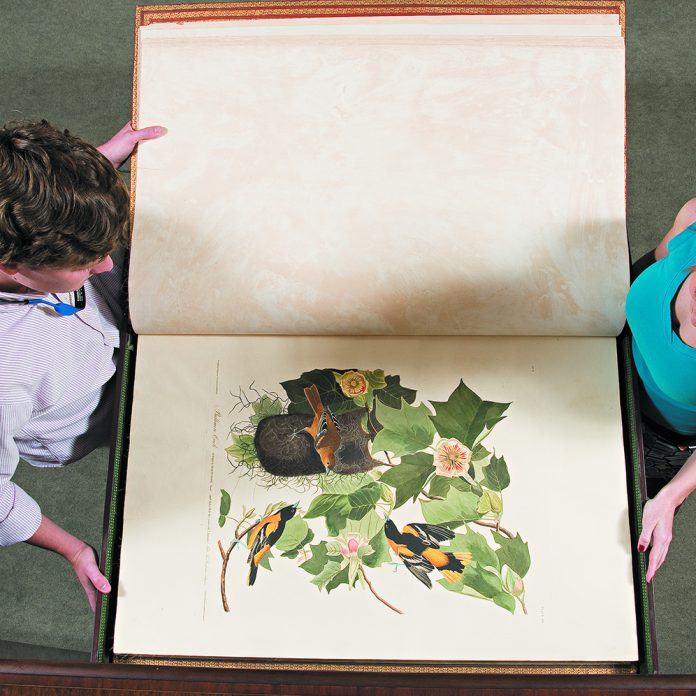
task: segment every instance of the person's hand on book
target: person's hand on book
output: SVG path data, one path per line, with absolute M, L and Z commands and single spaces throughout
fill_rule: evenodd
M 651 582 L 655 574 L 664 562 L 672 540 L 672 533 L 675 514 L 680 506 L 696 488 L 696 454 L 692 454 L 673 478 L 657 494 L 654 498 L 648 500 L 644 506 L 642 520 L 642 531 L 637 544 L 638 552 L 645 552 L 651 545 L 648 567 L 646 574 L 646 581 Z
M 167 132 L 166 128 L 159 126 L 152 126 L 136 130 L 133 129 L 130 123 L 126 123 L 112 138 L 96 148 L 117 168 L 131 155 L 134 149 L 141 141 L 159 138 Z
M 97 592 L 106 593 L 111 591 L 110 583 L 104 575 L 99 570 L 96 551 L 89 545 L 82 540 L 74 536 L 42 514 L 40 525 L 34 534 L 27 540 L 29 544 L 50 550 L 61 555 L 69 562 L 78 578 L 85 592 L 92 611 L 95 611 Z
M 658 494 L 655 498 L 648 500 L 644 506 L 642 530 L 638 543 L 638 551 L 645 552 L 650 545 L 651 548 L 646 576 L 647 582 L 651 582 L 655 574 L 665 560 L 672 538 L 672 530 L 676 507 L 668 497 L 662 497 Z
M 97 592 L 106 593 L 110 592 L 111 587 L 107 579 L 100 571 L 97 562 L 96 552 L 91 546 L 84 544 L 83 546 L 73 558 L 69 560 L 86 594 L 91 609 L 94 613 L 96 606 Z

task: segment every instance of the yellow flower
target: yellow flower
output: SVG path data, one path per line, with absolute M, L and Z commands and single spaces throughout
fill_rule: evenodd
M 357 371 L 351 371 L 341 374 L 339 384 L 345 396 L 352 398 L 365 394 L 368 390 L 368 382 L 363 374 Z
M 451 478 L 463 476 L 468 479 L 468 470 L 472 455 L 471 450 L 454 437 L 447 439 L 441 439 L 438 443 L 434 457 L 434 464 L 438 475 Z

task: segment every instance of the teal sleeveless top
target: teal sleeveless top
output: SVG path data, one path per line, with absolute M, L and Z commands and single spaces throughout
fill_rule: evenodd
M 656 422 L 678 433 L 687 435 L 696 434 L 696 348 L 686 345 L 672 327 L 672 300 L 696 263 L 696 222 L 668 242 L 668 255 L 650 266 L 634 281 L 627 296 L 626 309 L 627 320 L 633 335 L 632 347 L 635 364 L 645 390 L 641 405 L 646 415 Z

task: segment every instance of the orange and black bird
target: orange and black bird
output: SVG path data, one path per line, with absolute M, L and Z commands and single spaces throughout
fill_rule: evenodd
M 392 550 L 401 560 L 409 571 L 428 588 L 433 587 L 428 574 L 434 569 L 438 569 L 446 580 L 451 583 L 455 582 L 472 559 L 471 552 L 445 552 L 440 550 L 439 543 L 454 539 L 454 532 L 442 526 L 429 524 L 413 523 L 406 525 L 400 534 L 395 524 L 387 518 L 384 528 L 385 534 Z
M 305 396 L 314 413 L 314 418 L 310 426 L 303 428 L 313 439 L 314 447 L 327 470 L 333 469 L 335 462 L 335 454 L 341 443 L 341 436 L 339 427 L 331 411 L 322 403 L 318 389 L 315 384 L 304 389 Z
M 263 558 L 282 535 L 286 523 L 295 515 L 298 505 L 294 504 L 284 507 L 268 515 L 258 522 L 249 532 L 247 539 L 247 546 L 250 550 L 248 558 L 249 568 L 248 585 L 254 585 L 259 564 Z

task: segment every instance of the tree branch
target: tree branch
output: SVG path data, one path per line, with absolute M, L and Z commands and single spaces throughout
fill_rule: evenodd
M 220 540 L 218 540 L 218 547 L 223 560 L 220 579 L 221 596 L 224 610 L 226 612 L 230 611 L 226 595 L 226 571 L 230 555 L 234 547 L 234 544 L 230 545 L 229 549 L 225 551 Z
M 369 580 L 366 575 L 364 570 L 364 566 L 360 565 L 360 572 L 368 587 L 374 596 L 381 602 L 386 606 L 395 612 L 399 614 L 403 614 L 403 611 L 397 608 L 391 604 L 383 598 L 377 593 Z
M 514 535 L 508 530 L 500 526 L 499 522 L 490 522 L 482 520 L 473 520 L 474 523 L 485 527 L 492 528 L 508 537 L 508 538 L 513 539 Z

